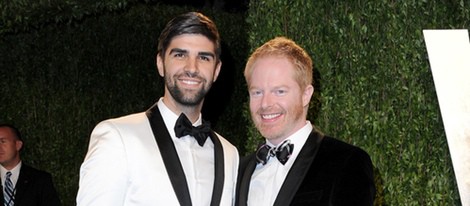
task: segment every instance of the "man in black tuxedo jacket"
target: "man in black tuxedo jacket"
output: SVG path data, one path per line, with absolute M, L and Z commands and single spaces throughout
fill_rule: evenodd
M 38 170 L 22 163 L 20 156 L 20 151 L 23 146 L 23 142 L 19 130 L 12 125 L 4 124 L 0 124 L 0 168 L 2 188 L 2 192 L 0 192 L 0 200 L 4 203 L 1 205 L 10 206 L 57 206 L 61 205 L 58 195 L 54 187 L 51 175 L 47 172 Z
M 248 205 L 277 205 L 281 206 L 290 205 L 373 205 L 375 191 L 372 164 L 369 156 L 364 150 L 323 134 L 316 129 L 306 118 L 310 100 L 314 90 L 312 85 L 313 67 L 312 60 L 304 50 L 293 41 L 284 37 L 278 37 L 269 41 L 256 50 L 249 59 L 245 68 L 245 76 L 248 87 L 250 99 L 250 110 L 253 121 L 260 132 L 266 139 L 266 143 L 259 146 L 257 152 L 242 159 L 240 166 L 237 188 L 237 205 L 243 206 Z

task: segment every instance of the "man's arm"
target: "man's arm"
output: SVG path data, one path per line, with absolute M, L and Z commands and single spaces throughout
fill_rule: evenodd
M 44 178 L 43 177 L 42 198 L 43 205 L 52 206 L 61 206 L 61 204 L 59 196 L 54 186 L 51 174 L 47 173 L 44 174 L 46 174 Z
M 354 151 L 350 158 L 346 161 L 343 170 L 342 168 L 341 176 L 335 185 L 332 198 L 333 205 L 362 205 L 364 206 L 369 205 L 373 205 L 374 200 L 375 196 L 375 186 L 374 181 L 373 168 L 372 163 L 369 156 L 364 150 L 359 149 Z
M 111 122 L 105 121 L 96 126 L 91 135 L 88 151 L 84 161 L 80 169 L 80 175 L 79 188 L 77 196 L 77 206 L 94 206 L 111 205 L 116 206 L 123 205 L 124 199 L 126 192 L 128 177 L 127 160 L 124 147 L 121 136 L 115 125 Z

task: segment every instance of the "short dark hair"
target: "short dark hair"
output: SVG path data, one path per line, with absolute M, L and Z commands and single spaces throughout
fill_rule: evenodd
M 220 38 L 217 28 L 215 24 L 211 19 L 204 15 L 198 12 L 189 12 L 180 15 L 176 17 L 169 21 L 165 27 L 160 35 L 158 42 L 158 52 L 161 57 L 164 57 L 167 48 L 173 38 L 180 35 L 185 34 L 199 34 L 204 36 L 215 44 L 215 48 L 216 58 L 219 62 L 221 53 Z
M 11 130 L 14 134 L 17 140 L 23 141 L 22 138 L 21 134 L 19 130 L 19 129 L 12 125 L 13 124 L 2 123 L 1 125 L 0 123 L 0 128 L 5 127 L 10 128 Z

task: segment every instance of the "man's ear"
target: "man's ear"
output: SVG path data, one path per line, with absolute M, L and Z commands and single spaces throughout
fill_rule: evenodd
M 163 60 L 159 52 L 156 57 L 156 63 L 157 69 L 161 77 L 164 77 L 164 65 Z
M 19 151 L 21 150 L 23 146 L 23 142 L 19 140 L 16 140 L 15 142 L 16 150 Z
M 214 83 L 217 79 L 221 69 L 222 61 L 219 61 L 216 66 L 214 73 L 214 77 L 213 81 Z
M 304 107 L 309 105 L 311 98 L 314 92 L 314 87 L 312 85 L 308 85 L 304 90 L 304 92 L 302 98 L 302 102 Z

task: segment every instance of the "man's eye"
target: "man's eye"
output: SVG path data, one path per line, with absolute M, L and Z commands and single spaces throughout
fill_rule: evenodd
M 182 53 L 176 53 L 175 52 L 174 57 L 183 57 L 186 56 Z
M 251 90 L 250 95 L 255 97 L 263 95 L 262 94 L 262 92 L 260 91 L 252 91 Z
M 282 95 L 288 92 L 285 90 L 277 90 L 276 89 L 275 94 L 280 95 Z
M 207 56 L 200 56 L 199 58 L 204 61 L 209 61 L 212 59 Z

